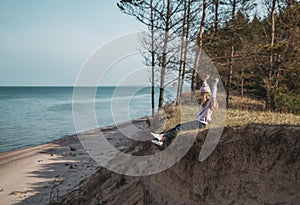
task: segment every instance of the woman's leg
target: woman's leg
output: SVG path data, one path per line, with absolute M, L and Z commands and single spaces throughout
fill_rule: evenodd
M 200 122 L 201 121 L 195 120 L 193 121 L 188 122 L 181 124 L 179 124 L 175 127 L 169 130 L 164 133 L 163 134 L 163 141 L 169 140 L 176 137 L 179 132 L 182 131 L 197 129 L 203 127 L 205 127 L 205 125 Z

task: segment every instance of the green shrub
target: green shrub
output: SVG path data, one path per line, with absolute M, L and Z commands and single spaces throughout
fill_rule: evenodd
M 299 98 L 300 93 L 294 93 L 290 92 L 285 88 L 279 88 L 278 90 L 274 92 L 273 105 L 275 109 L 275 111 L 292 113 L 298 115 L 300 115 L 300 96 Z

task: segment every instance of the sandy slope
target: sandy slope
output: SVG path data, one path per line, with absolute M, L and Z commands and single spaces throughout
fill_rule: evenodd
M 0 205 L 19 204 L 39 204 L 43 205 L 51 202 L 55 202 L 63 195 L 77 188 L 81 181 L 95 173 L 99 166 L 84 150 L 77 136 L 69 137 L 50 143 L 26 149 L 0 154 Z M 120 147 L 124 150 L 124 145 L 130 145 L 130 141 L 121 134 L 115 126 L 101 128 L 101 133 L 110 139 L 110 143 L 116 147 Z M 132 123 L 124 123 L 117 126 L 125 132 L 134 134 L 136 130 L 132 130 Z M 135 129 L 143 129 L 146 125 L 146 121 L 142 119 L 134 122 Z M 87 138 L 98 134 L 100 130 L 93 130 L 81 136 Z
M 236 204 L 240 205 L 265 204 L 271 205 L 286 204 L 292 205 L 300 204 L 300 171 L 300 157 L 299 153 L 300 147 L 300 127 L 291 126 L 263 125 L 250 124 L 244 127 L 226 127 L 224 131 L 220 142 L 212 154 L 203 162 L 198 162 L 198 155 L 208 130 L 206 130 L 198 134 L 196 141 L 186 156 L 172 167 L 163 172 L 149 176 L 139 177 L 122 176 L 101 168 L 93 175 L 82 183 L 79 189 L 66 195 L 59 204 L 86 205 L 104 204 L 109 205 L 127 205 L 138 204 L 153 205 L 164 204 L 191 205 Z M 148 142 L 139 142 L 135 147 L 139 146 L 139 153 L 134 154 L 145 155 L 160 151 L 157 147 Z M 188 137 L 188 134 L 182 134 L 175 139 Z

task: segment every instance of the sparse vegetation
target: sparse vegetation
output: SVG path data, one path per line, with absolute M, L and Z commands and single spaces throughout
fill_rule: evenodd
M 232 103 L 230 109 L 226 109 L 226 113 L 225 126 L 241 126 L 246 125 L 251 123 L 271 125 L 289 125 L 300 126 L 300 116 L 294 114 L 277 112 L 265 111 L 264 106 L 264 102 L 259 100 L 246 97 L 242 98 L 234 96 L 233 95 L 231 101 Z M 192 105 L 191 104 L 187 105 L 180 106 L 168 105 L 173 107 L 172 109 L 166 107 L 165 109 L 167 121 L 164 129 L 166 130 L 181 122 L 191 121 L 195 119 L 195 115 L 199 109 L 199 105 Z
M 254 123 L 272 125 L 295 125 L 300 126 L 300 116 L 294 115 L 295 114 L 283 113 L 273 112 L 263 111 L 265 112 L 257 111 L 253 111 L 234 109 L 228 109 L 226 114 L 226 118 L 225 125 L 228 126 L 238 126 L 245 125 L 250 123 Z

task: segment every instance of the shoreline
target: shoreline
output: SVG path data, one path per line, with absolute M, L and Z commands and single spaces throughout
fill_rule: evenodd
M 143 117 L 114 125 L 106 126 L 87 131 L 69 136 L 63 138 L 39 145 L 18 150 L 0 153 L 0 205 L 15 204 L 46 204 L 67 193 L 75 189 L 80 182 L 93 174 L 100 167 L 86 152 L 83 148 L 77 135 L 80 135 L 85 137 L 94 136 L 101 132 L 108 138 L 110 143 L 116 147 L 122 148 L 129 145 L 130 142 L 117 128 L 127 129 L 128 133 L 135 134 L 131 127 L 132 123 L 137 128 L 141 130 L 147 128 L 148 117 Z
M 107 125 L 93 129 L 81 132 L 82 133 L 76 133 L 68 135 L 64 135 L 60 138 L 47 142 L 34 145 L 30 145 L 26 147 L 22 147 L 19 149 L 15 149 L 8 151 L 0 152 L 0 158 L 2 154 L 7 154 L 7 153 L 19 151 L 28 149 L 52 143 L 55 143 L 68 138 L 72 137 L 76 137 L 78 135 L 87 134 L 87 133 L 99 131 L 99 130 L 104 131 L 108 129 L 114 129 L 114 127 L 127 125 L 131 123 L 134 123 L 144 121 L 149 121 L 147 120 L 151 117 L 146 116 L 142 117 L 134 119 L 127 121 L 121 122 L 114 125 Z

